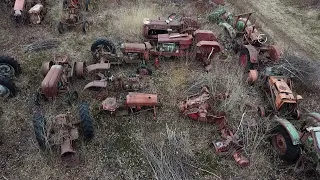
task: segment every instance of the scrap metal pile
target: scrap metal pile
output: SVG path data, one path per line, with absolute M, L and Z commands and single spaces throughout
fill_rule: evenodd
M 54 56 L 53 60 L 42 64 L 41 73 L 44 77 L 36 94 L 33 120 L 34 130 L 40 148 L 47 149 L 59 144 L 62 161 L 70 167 L 79 163 L 79 158 L 73 145 L 74 141 L 79 138 L 79 132 L 83 132 L 84 139 L 91 139 L 94 135 L 93 119 L 90 114 L 90 107 L 88 103 L 78 101 L 82 92 L 87 94 L 87 90 L 99 90 L 99 110 L 107 112 L 114 117 L 132 115 L 147 111 L 152 111 L 155 120 L 157 115 L 161 97 L 157 94 L 143 92 L 147 86 L 143 82 L 148 80 L 152 74 L 152 68 L 160 68 L 160 61 L 164 62 L 167 57 L 190 57 L 195 60 L 199 60 L 208 72 L 214 64 L 212 60 L 214 56 L 224 51 L 224 47 L 219 43 L 215 33 L 209 30 L 201 30 L 198 22 L 190 17 L 177 18 L 177 14 L 173 13 L 166 19 L 151 20 L 146 18 L 141 25 L 145 42 L 130 43 L 126 42 L 122 43 L 118 49 L 110 39 L 102 38 L 95 40 L 90 48 L 95 63 L 86 65 L 89 62 L 72 61 L 68 55 Z M 268 43 L 268 37 L 249 20 L 253 12 L 236 15 L 228 12 L 224 9 L 219 8 L 209 15 L 209 20 L 217 23 L 225 28 L 229 39 L 233 45 L 235 54 L 239 53 L 239 65 L 243 67 L 248 75 L 247 82 L 252 85 L 257 81 L 261 81 L 266 95 L 270 103 L 268 107 L 260 106 L 255 107 L 261 118 L 271 114 L 274 127 L 270 132 L 270 140 L 271 144 L 282 159 L 292 162 L 297 162 L 297 167 L 302 164 L 306 156 L 302 156 L 301 150 L 313 149 L 320 154 L 320 114 L 313 113 L 302 114 L 298 105 L 302 97 L 294 94 L 292 81 L 290 77 L 280 74 L 274 69 L 264 66 L 268 63 L 277 63 L 281 60 L 283 52 L 279 46 Z M 211 123 L 217 126 L 217 131 L 221 134 L 221 139 L 212 143 L 217 153 L 229 152 L 237 163 L 242 167 L 250 166 L 249 160 L 246 156 L 242 137 L 230 127 L 225 112 L 215 112 L 213 105 L 217 102 L 222 101 L 229 97 L 228 94 L 212 94 L 207 86 L 203 86 L 200 93 L 188 97 L 177 105 L 181 113 L 195 121 Z M 13 81 L 21 72 L 20 64 L 13 58 L 8 56 L 0 56 L 0 97 L 4 99 L 17 95 L 17 90 Z M 64 16 L 58 24 L 58 31 L 62 34 L 66 28 L 82 25 L 82 29 L 85 34 L 88 30 L 88 23 L 82 13 L 83 5 L 77 0 L 63 0 L 63 6 Z M 14 4 L 14 16 L 17 21 L 28 19 L 34 24 L 39 24 L 43 19 L 45 12 L 44 1 L 16 0 Z M 70 106 L 78 104 L 78 117 L 70 112 L 68 108 L 61 108 L 65 110 L 51 121 L 51 127 L 48 129 L 42 103 L 58 100 L 64 100 Z M 126 65 L 129 64 L 138 65 L 134 76 L 122 76 L 110 74 L 110 70 L 114 66 Z M 84 86 L 81 92 L 75 90 L 75 76 L 79 80 L 84 81 L 97 76 Z M 297 119 L 303 123 L 299 128 L 291 120 Z M 86 0 L 84 6 L 87 11 L 91 0 Z M 218 5 L 224 1 L 212 1 Z M 259 75 L 260 69 L 265 69 Z

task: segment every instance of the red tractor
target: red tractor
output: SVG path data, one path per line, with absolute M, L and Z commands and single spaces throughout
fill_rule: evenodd
M 34 110 L 33 123 L 35 135 L 39 146 L 42 150 L 46 150 L 51 148 L 51 146 L 58 145 L 60 146 L 60 153 L 62 161 L 67 166 L 76 166 L 79 162 L 79 155 L 74 149 L 73 144 L 75 140 L 79 138 L 79 131 L 77 126 L 79 123 L 82 127 L 81 128 L 84 138 L 88 140 L 94 138 L 94 132 L 92 118 L 90 114 L 89 107 L 87 103 L 81 103 L 78 107 L 79 117 L 75 117 L 70 113 L 63 114 L 57 115 L 50 125 L 48 125 L 40 108 L 36 107 Z
M 232 151 L 232 155 L 235 160 L 240 166 L 244 167 L 249 165 L 249 161 L 243 154 L 243 144 L 241 140 L 238 135 L 234 134 L 234 132 L 227 124 L 226 116 L 224 112 L 214 112 L 211 105 L 213 101 L 222 100 L 229 97 L 227 94 L 212 95 L 209 91 L 208 87 L 204 86 L 200 92 L 200 93 L 190 96 L 185 100 L 179 103 L 179 109 L 181 113 L 187 116 L 193 120 L 198 121 L 204 122 L 213 123 L 217 125 L 223 139 L 223 141 L 213 142 L 213 144 L 217 153 L 221 153 L 229 151 Z
M 43 0 L 15 0 L 14 6 L 13 9 L 14 10 L 13 15 L 16 21 L 16 22 L 20 23 L 21 22 L 30 22 L 33 24 L 40 24 L 43 19 L 46 12 L 46 10 L 44 7 L 45 5 L 45 1 Z
M 153 41 L 157 41 L 158 35 L 160 34 L 177 33 L 187 33 L 191 34 L 195 31 L 200 27 L 197 21 L 192 19 L 188 17 L 183 17 L 179 20 L 176 19 L 176 15 L 177 14 L 173 13 L 165 20 L 161 20 L 160 18 L 157 20 L 151 20 L 147 18 L 143 20 L 143 36 L 144 36 L 146 40 Z
M 44 62 L 41 69 L 42 74 L 45 78 L 43 80 L 41 84 L 41 88 L 37 95 L 36 103 L 38 104 L 40 99 L 38 98 L 44 97 L 45 100 L 52 99 L 56 98 L 59 94 L 63 93 L 67 93 L 67 97 L 68 103 L 70 103 L 78 98 L 78 93 L 75 91 L 71 91 L 70 83 L 75 75 L 79 78 L 83 78 L 84 74 L 85 62 L 76 62 L 70 63 L 67 56 L 58 56 L 52 61 L 48 62 Z
M 147 94 L 143 93 L 129 92 L 124 101 L 122 101 L 113 97 L 106 98 L 102 103 L 101 108 L 102 106 L 102 110 L 108 111 L 111 114 L 115 116 L 122 116 L 131 115 L 142 112 L 152 110 L 154 114 L 154 118 L 156 118 L 156 109 L 159 104 L 158 98 L 157 94 Z
M 157 34 L 157 41 L 155 46 L 152 46 L 150 42 L 140 43 L 122 43 L 121 48 L 122 55 L 117 55 L 116 49 L 114 44 L 110 41 L 105 39 L 100 39 L 94 42 L 91 47 L 91 51 L 94 58 L 100 63 L 89 65 L 87 68 L 88 72 L 96 70 L 106 70 L 110 69 L 111 65 L 117 64 L 117 65 L 125 63 L 140 63 L 144 65 L 138 69 L 138 74 L 143 73 L 151 73 L 146 67 L 146 63 L 153 59 L 156 67 L 160 66 L 159 65 L 159 57 L 182 57 L 191 56 L 195 55 L 196 59 L 200 60 L 204 65 L 208 67 L 211 63 L 211 59 L 214 55 L 222 50 L 222 48 L 218 42 L 213 32 L 205 30 L 196 30 L 193 35 L 187 34 L 172 33 L 170 34 Z M 192 45 L 193 45 L 197 48 L 193 52 Z
M 85 20 L 85 18 L 84 14 L 82 14 L 81 10 L 81 6 L 79 0 L 72 0 L 68 1 L 66 0 L 64 1 L 63 2 L 63 13 L 61 19 L 58 24 L 58 26 L 57 28 L 59 33 L 62 34 L 66 31 L 65 30 L 76 27 L 76 26 L 81 25 L 83 33 L 85 33 L 87 32 L 89 28 L 89 24 L 88 21 Z
M 0 98 L 6 98 L 15 96 L 17 94 L 17 90 L 15 85 L 13 81 L 14 77 L 19 76 L 21 73 L 21 69 L 20 65 L 14 58 L 7 56 L 0 56 Z

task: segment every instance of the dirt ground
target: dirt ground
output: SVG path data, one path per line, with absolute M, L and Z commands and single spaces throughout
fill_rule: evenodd
M 319 179 L 316 174 L 295 173 L 293 165 L 287 164 L 280 160 L 266 139 L 266 134 L 271 124 L 267 118 L 260 118 L 254 113 L 240 111 L 245 101 L 260 105 L 266 102 L 259 87 L 246 85 L 243 81 L 242 71 L 237 64 L 238 56 L 229 51 L 227 59 L 214 58 L 214 69 L 209 73 L 205 73 L 201 64 L 190 59 L 168 59 L 161 61 L 161 69 L 154 71 L 150 85 L 142 92 L 158 93 L 162 106 L 158 113 L 157 121 L 153 120 L 152 113 L 146 113 L 131 117 L 113 118 L 98 110 L 100 102 L 94 99 L 95 92 L 82 92 L 81 89 L 92 77 L 77 81 L 74 86 L 80 92 L 80 98 L 90 103 L 91 111 L 94 120 L 95 136 L 92 141 L 87 142 L 80 139 L 75 143 L 81 162 L 79 166 L 72 168 L 65 168 L 61 163 L 56 148 L 46 153 L 40 150 L 35 139 L 32 124 L 32 104 L 33 96 L 43 79 L 39 70 L 43 61 L 52 60 L 54 55 L 67 54 L 72 60 L 93 62 L 89 47 L 99 37 L 106 37 L 116 42 L 117 47 L 121 42 L 142 42 L 141 29 L 142 22 L 144 17 L 153 18 L 164 17 L 173 12 L 191 16 L 198 19 L 204 29 L 213 30 L 220 40 L 224 38 L 224 31 L 218 25 L 208 23 L 207 16 L 214 8 L 196 1 L 166 0 L 137 0 L 130 2 L 118 0 L 98 0 L 93 2 L 92 9 L 86 15 L 90 23 L 90 31 L 84 36 L 79 28 L 60 35 L 55 28 L 61 14 L 61 1 L 48 2 L 48 12 L 43 23 L 37 26 L 24 26 L 16 27 L 9 17 L 10 10 L 0 3 L 0 11 L 3 12 L 0 21 L 0 54 L 14 56 L 21 64 L 24 73 L 15 80 L 19 90 L 18 96 L 0 103 L 0 179 L 51 179 L 85 179 L 211 179 Z M 256 11 L 255 17 L 266 33 L 289 53 L 312 60 L 320 58 L 319 3 L 309 0 L 304 4 L 297 0 L 228 0 L 225 7 L 236 12 Z M 216 109 L 225 111 L 229 122 L 234 129 L 238 129 L 239 134 L 244 137 L 245 151 L 251 163 L 248 168 L 239 168 L 230 155 L 218 156 L 211 145 L 212 141 L 220 140 L 215 125 L 195 122 L 179 114 L 177 103 L 188 95 L 197 92 L 202 84 L 207 84 L 214 93 L 229 92 L 231 97 L 223 102 L 215 104 Z M 44 105 L 46 118 L 49 122 L 56 115 L 70 110 L 77 119 L 76 107 L 67 105 L 61 99 Z M 58 48 L 39 52 L 25 52 L 26 46 L 36 41 L 56 38 L 60 43 Z M 307 92 L 302 88 L 297 91 L 305 97 L 301 107 L 312 111 L 320 112 L 318 93 Z M 112 73 L 129 75 L 134 73 L 137 66 L 113 67 Z

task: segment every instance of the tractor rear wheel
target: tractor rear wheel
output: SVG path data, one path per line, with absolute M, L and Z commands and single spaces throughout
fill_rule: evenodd
M 7 56 L 0 56 L 0 76 L 2 76 L 7 77 L 11 79 L 15 76 L 17 76 L 21 74 L 21 69 L 20 65 L 14 58 Z
M 99 55 L 98 51 L 102 50 L 108 52 L 112 54 L 116 54 L 116 49 L 114 43 L 112 41 L 105 39 L 99 39 L 95 41 L 91 46 L 91 51 L 93 55 L 93 56 L 95 59 L 99 59 L 100 58 Z
M 299 146 L 300 145 L 293 145 L 293 143 L 289 134 L 285 128 L 281 125 L 278 125 L 272 130 L 271 135 L 271 143 L 274 148 L 280 157 L 282 159 L 288 162 L 292 163 L 296 162 L 299 158 L 301 154 L 301 150 Z
M 253 66 L 250 60 L 250 55 L 247 49 L 242 49 L 240 53 L 239 60 L 240 66 L 244 68 L 247 72 L 248 71 L 253 69 Z
M 0 98 L 5 98 L 12 97 L 16 95 L 16 87 L 14 83 L 13 84 L 12 80 L 6 77 L 1 77 L 0 75 Z
M 37 109 L 34 111 L 33 120 L 33 125 L 36 138 L 37 141 L 40 148 L 40 149 L 45 150 L 47 148 L 46 137 L 46 126 L 45 128 L 46 122 L 44 117 L 41 113 L 39 109 Z
M 80 118 L 82 125 L 83 132 L 86 139 L 92 139 L 94 136 L 94 132 L 92 118 L 90 115 L 89 107 L 88 103 L 84 102 L 85 103 L 81 103 L 78 107 L 78 111 L 79 111 Z

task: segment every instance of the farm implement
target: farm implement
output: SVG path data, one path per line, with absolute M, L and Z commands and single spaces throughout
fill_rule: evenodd
M 196 121 L 211 123 L 216 124 L 223 140 L 215 142 L 213 144 L 217 153 L 224 153 L 231 150 L 232 155 L 235 160 L 241 167 L 245 167 L 249 165 L 249 161 L 243 154 L 243 143 L 237 134 L 235 134 L 233 130 L 227 125 L 227 121 L 226 116 L 224 112 L 214 112 L 211 106 L 212 102 L 222 100 L 228 98 L 227 94 L 212 95 L 209 91 L 208 87 L 204 86 L 200 92 L 200 93 L 190 96 L 185 100 L 179 103 L 179 109 L 181 113 Z
M 42 20 L 43 20 L 46 13 L 45 5 L 45 1 L 43 0 L 15 0 L 13 8 L 13 14 L 14 18 L 17 23 L 25 22 L 35 24 L 40 24 Z

